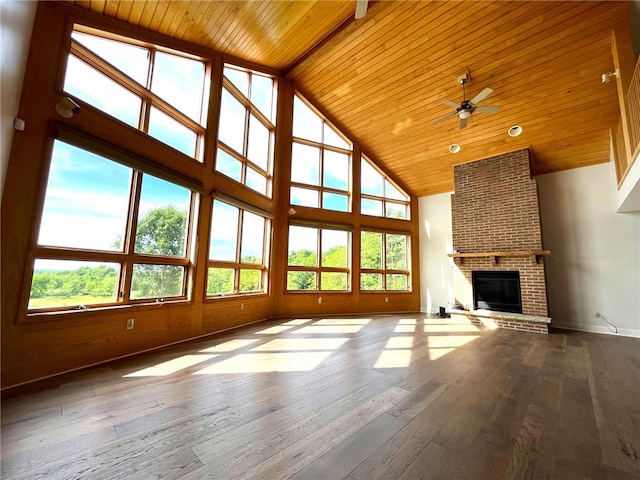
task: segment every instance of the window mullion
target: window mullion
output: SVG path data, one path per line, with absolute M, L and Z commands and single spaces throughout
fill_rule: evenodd
M 242 254 L 242 240 L 244 221 L 244 209 L 238 209 L 238 223 L 236 235 L 236 254 L 235 259 L 237 264 L 241 266 Z M 234 293 L 240 293 L 240 276 L 241 268 L 237 266 L 234 271 Z
M 319 158 L 320 164 L 319 173 L 318 184 L 321 188 L 321 194 L 319 200 L 319 204 L 321 208 L 324 208 L 323 202 L 324 182 L 324 148 L 320 148 L 319 153 L 320 157 Z M 324 128 L 323 131 L 324 133 Z
M 322 271 L 322 229 L 317 229 L 317 259 L 316 285 L 317 290 L 322 290 L 321 280 L 322 275 L 318 274 Z
M 319 142 L 298 137 L 293 136 L 292 139 L 293 142 L 307 146 L 322 148 L 329 150 L 336 153 L 340 153 L 351 156 L 354 153 L 350 150 L 338 147 L 332 146 L 334 145 L 324 144 Z
M 382 275 L 382 284 L 383 290 L 387 291 L 387 286 L 386 282 L 387 276 L 386 277 L 387 261 L 387 236 L 386 234 L 382 234 L 382 265 L 384 272 Z
M 137 170 L 133 170 L 130 193 L 129 207 L 123 245 L 123 250 L 128 259 L 121 264 L 121 288 L 119 291 L 119 298 L 124 303 L 130 302 L 130 291 L 132 282 L 133 264 L 131 258 L 135 251 L 135 238 L 137 227 L 137 218 L 138 218 L 143 174 Z
M 223 85 L 233 97 L 245 106 L 257 119 L 271 130 L 275 129 L 274 123 L 261 112 L 253 103 L 251 99 L 242 94 L 232 82 L 225 77 L 223 77 Z M 249 87 L 249 91 L 250 93 L 252 73 L 246 72 L 250 74 Z

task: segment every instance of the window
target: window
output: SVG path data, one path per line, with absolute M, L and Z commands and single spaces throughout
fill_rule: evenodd
M 349 256 L 351 235 L 349 231 L 293 225 L 289 225 L 287 281 L 287 291 L 350 291 L 350 260 Z
M 263 195 L 270 197 L 273 162 L 273 149 L 275 133 L 275 103 L 276 91 L 274 78 L 260 73 L 225 65 L 221 102 L 216 170 L 221 173 Z
M 64 80 L 64 90 L 69 93 L 125 123 L 146 133 L 188 156 L 202 161 L 203 138 L 206 126 L 208 95 L 207 64 L 202 60 L 185 54 L 138 42 L 132 39 L 117 36 L 79 25 L 75 25 L 71 38 L 72 42 Z
M 361 213 L 365 215 L 409 220 L 410 216 L 410 198 L 396 186 L 395 186 L 387 176 L 382 173 L 363 155 L 361 161 Z
M 290 203 L 294 205 L 347 212 L 351 210 L 351 184 L 350 179 L 352 146 L 330 124 L 296 95 L 294 99 L 293 132 Z
M 29 301 L 29 309 L 61 310 L 99 305 L 110 305 L 186 298 L 186 271 L 189 265 L 187 254 L 190 235 L 190 219 L 194 194 L 190 189 L 124 165 L 60 140 L 54 140 L 53 148 L 37 244 L 37 249 Z
M 213 207 L 209 251 L 209 262 L 207 288 L 207 296 L 218 296 L 253 293 L 265 293 L 267 288 L 267 256 L 269 240 L 269 219 L 255 212 L 250 211 L 215 198 Z
M 361 231 L 361 271 L 360 286 L 363 291 L 410 291 L 410 275 L 409 236 L 405 234 L 397 234 L 368 231 Z

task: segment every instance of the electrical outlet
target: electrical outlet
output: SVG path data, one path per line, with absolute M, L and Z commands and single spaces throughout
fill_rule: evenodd
M 134 327 L 134 318 L 128 318 L 126 322 L 126 329 L 129 330 L 133 329 Z
M 384 300 L 386 304 L 387 302 L 388 304 L 388 297 L 385 296 Z
M 322 297 L 318 297 L 318 304 L 322 304 Z
M 240 309 L 241 311 L 244 310 L 245 306 L 245 304 L 243 303 L 240 304 Z

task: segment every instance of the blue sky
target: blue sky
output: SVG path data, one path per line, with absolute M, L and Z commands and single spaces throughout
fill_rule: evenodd
M 132 176 L 131 169 L 60 141 L 55 141 L 38 243 L 44 245 L 113 250 L 113 243 L 124 234 Z M 148 175 L 144 175 L 140 211 L 140 219 L 151 209 L 171 205 L 179 209 L 189 210 L 189 190 Z

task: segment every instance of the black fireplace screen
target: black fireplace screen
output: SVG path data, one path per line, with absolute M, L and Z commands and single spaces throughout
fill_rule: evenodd
M 472 271 L 472 278 L 474 309 L 481 309 L 517 313 L 522 313 L 522 307 L 519 271 Z

